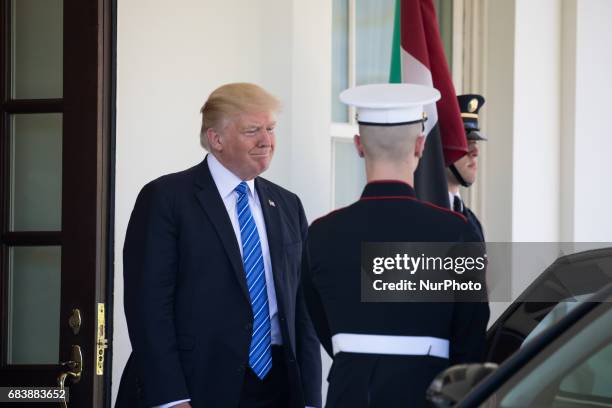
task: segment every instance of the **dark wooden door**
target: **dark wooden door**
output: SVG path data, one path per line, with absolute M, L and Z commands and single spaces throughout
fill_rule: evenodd
M 61 373 L 80 371 L 80 376 L 65 375 L 65 385 L 70 387 L 69 407 L 95 407 L 104 405 L 109 365 L 104 360 L 106 272 L 107 264 L 109 154 L 111 29 L 110 0 L 0 0 L 1 23 L 0 82 L 0 222 L 1 232 L 0 261 L 0 315 L 1 319 L 0 360 L 0 386 L 57 386 Z M 81 367 L 69 362 L 75 360 L 77 349 L 83 357 Z M 57 403 L 45 405 L 57 407 Z

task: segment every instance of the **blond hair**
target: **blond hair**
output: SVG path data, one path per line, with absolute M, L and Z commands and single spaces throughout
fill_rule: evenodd
M 202 115 L 202 123 L 200 135 L 200 140 L 202 147 L 209 151 L 207 131 L 210 128 L 217 130 L 224 128 L 229 120 L 230 120 L 238 114 L 246 112 L 258 112 L 265 111 L 276 112 L 280 110 L 280 103 L 278 99 L 259 86 L 251 83 L 232 83 L 221 86 L 212 92 L 202 107 L 200 111 Z

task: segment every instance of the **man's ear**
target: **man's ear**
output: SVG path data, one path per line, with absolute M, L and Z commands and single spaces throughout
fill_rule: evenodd
M 354 135 L 354 137 L 353 139 L 355 147 L 359 156 L 363 158 L 364 156 L 363 146 L 361 142 L 361 139 L 359 135 Z
M 212 128 L 208 128 L 206 132 L 206 138 L 207 136 L 209 146 L 212 151 L 218 151 L 216 152 L 222 151 L 223 147 L 222 139 L 220 135 Z
M 424 149 L 425 143 L 425 138 L 423 134 L 422 134 L 416 138 L 415 145 L 415 157 L 419 158 L 420 159 L 422 157 Z

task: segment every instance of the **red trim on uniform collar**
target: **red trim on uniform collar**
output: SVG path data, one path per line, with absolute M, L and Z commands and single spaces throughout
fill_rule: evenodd
M 429 202 L 418 200 L 424 204 L 436 209 L 453 214 L 459 217 L 465 222 L 467 222 L 467 217 L 466 217 L 462 214 L 451 209 L 444 207 L 443 207 Z
M 400 196 L 416 197 L 416 193 L 413 187 L 409 184 L 403 181 L 395 180 L 376 180 L 366 184 L 360 198 L 369 197 L 377 197 Z
M 415 197 L 407 196 L 367 196 L 365 197 L 361 197 L 360 201 L 381 200 L 410 200 L 418 202 L 438 210 L 450 213 L 461 218 L 465 222 L 467 222 L 467 218 L 463 214 L 459 213 L 447 208 L 439 206 L 429 202 L 421 200 Z
M 368 196 L 360 198 L 360 201 L 376 200 L 395 199 L 404 199 L 416 201 L 421 201 L 415 197 L 409 196 Z
M 402 180 L 392 179 L 376 179 L 378 180 L 373 180 L 367 183 L 368 184 L 378 184 L 395 183 L 399 183 L 407 185 L 412 188 L 414 187 L 407 182 Z

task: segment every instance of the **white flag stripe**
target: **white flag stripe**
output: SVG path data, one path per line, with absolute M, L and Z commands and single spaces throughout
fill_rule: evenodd
M 423 85 L 433 86 L 433 80 L 430 70 L 423 64 L 402 48 L 400 48 L 401 56 L 402 82 L 405 83 L 411 83 Z M 427 136 L 437 122 L 438 118 L 436 104 L 432 103 L 424 106 L 424 109 L 427 114 L 428 119 L 425 123 L 425 135 Z

